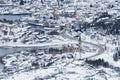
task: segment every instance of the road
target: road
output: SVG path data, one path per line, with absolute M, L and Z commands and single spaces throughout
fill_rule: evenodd
M 88 56 L 90 57 L 81 58 L 81 60 L 95 57 L 101 55 L 103 53 L 104 53 L 105 50 L 104 49 L 101 45 L 90 42 L 84 41 L 80 41 L 83 43 L 88 44 L 94 46 L 98 49 L 98 52 L 94 55 Z M 62 36 L 70 39 L 75 41 L 79 41 L 78 40 L 70 36 L 65 33 L 66 31 L 66 29 L 62 31 L 61 34 Z
M 65 38 L 67 38 L 70 40 L 66 41 L 52 42 L 54 43 L 50 42 L 52 43 L 45 43 L 31 44 L 24 44 L 16 43 L 12 44 L 14 43 L 5 44 L 1 44 L 0 47 L 10 47 L 14 48 L 19 47 L 17 48 L 21 47 L 26 48 L 37 47 L 41 47 L 52 46 L 56 45 L 60 46 L 58 45 L 72 44 L 78 44 L 78 40 L 73 38 L 73 37 L 70 36 L 65 33 L 66 31 L 67 30 L 63 30 L 61 33 L 61 36 Z M 88 44 L 94 46 L 98 49 L 98 52 L 94 55 L 84 58 L 84 59 L 89 58 L 91 58 L 99 55 L 103 53 L 104 52 L 104 48 L 98 44 L 90 43 L 92 42 L 82 41 L 82 43 Z
M 52 43 L 43 43 L 30 45 L 28 44 L 29 45 L 21 44 L 13 44 L 15 45 L 11 44 L 8 44 L 4 45 L 6 44 L 0 45 L 0 47 L 21 47 L 25 48 L 30 47 L 39 47 L 52 46 L 56 45 L 60 46 L 58 45 L 71 44 L 78 44 L 78 40 L 73 38 L 74 37 L 68 36 L 69 35 L 65 34 L 65 31 L 64 30 L 61 34 L 61 36 L 62 36 L 69 39 L 68 41 L 64 41 Z M 89 42 L 86 41 L 82 41 L 82 43 L 88 44 L 97 48 L 98 50 L 98 52 L 94 55 L 89 56 L 89 57 L 82 58 L 79 60 L 85 60 L 86 59 L 95 57 L 102 54 L 103 52 L 104 54 L 104 48 L 101 46 L 100 45 Z M 74 57 L 73 61 L 66 63 L 66 65 L 70 63 L 71 63 L 76 60 Z M 3 67 L 2 63 L 1 65 L 0 63 L 0 69 L 4 68 Z M 0 71 L 1 73 L 1 69 Z M 9 53 L 8 52 L 8 54 L 9 54 Z M 6 55 L 6 54 L 5 53 L 5 55 Z M 3 55 L 2 54 L 2 56 L 3 56 Z M 1 56 L 0 55 L 0 57 L 1 57 Z
M 13 43 L 3 44 L 0 45 L 1 48 L 4 48 L 7 47 L 5 48 L 10 47 L 14 48 L 17 47 L 21 47 L 25 48 L 38 47 L 43 47 L 50 46 L 59 45 L 72 44 L 77 44 L 79 42 L 77 41 L 73 40 L 75 41 L 71 40 L 73 41 L 63 41 L 55 42 L 45 43 L 31 44 L 24 44 L 20 43 L 22 44 L 17 43 Z

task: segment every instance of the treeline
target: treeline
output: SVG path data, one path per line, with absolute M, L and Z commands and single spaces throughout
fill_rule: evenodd
M 63 51 L 60 49 L 56 49 L 58 48 L 54 49 L 56 48 L 49 48 L 49 53 L 51 54 L 55 54 L 53 53 L 57 54 L 61 54 Z
M 102 66 L 105 67 L 109 67 L 109 63 L 104 61 L 103 59 L 91 60 L 86 59 L 85 62 L 92 65 L 96 67 Z
M 85 22 L 81 22 L 83 23 L 79 25 L 79 26 L 81 30 L 82 31 L 86 31 L 87 29 L 92 27 L 96 30 L 101 30 L 99 29 L 104 30 L 105 34 L 108 35 L 110 34 L 115 35 L 120 35 L 120 16 L 116 17 L 112 17 L 112 15 L 110 15 L 106 12 L 103 13 L 99 13 L 97 18 L 95 18 L 91 23 Z M 81 27 L 82 25 L 82 29 Z

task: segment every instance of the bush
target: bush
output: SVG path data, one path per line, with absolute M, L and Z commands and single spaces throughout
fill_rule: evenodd
M 32 49 L 31 52 L 32 53 L 36 53 L 38 51 L 36 49 Z
M 45 80 L 43 78 L 37 77 L 34 79 L 32 80 Z

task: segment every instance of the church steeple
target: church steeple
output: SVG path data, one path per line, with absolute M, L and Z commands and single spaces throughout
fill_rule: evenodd
M 79 46 L 79 49 L 81 49 L 81 36 L 80 34 L 78 40 L 79 44 L 78 42 Z

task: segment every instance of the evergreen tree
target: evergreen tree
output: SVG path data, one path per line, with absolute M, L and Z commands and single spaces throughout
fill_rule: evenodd
M 24 5 L 24 1 L 22 0 L 20 1 L 20 5 Z

